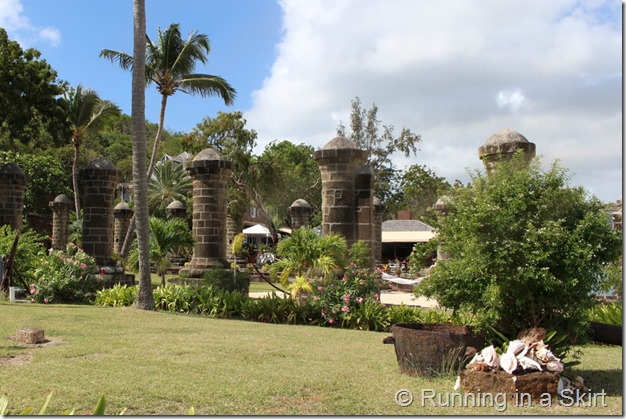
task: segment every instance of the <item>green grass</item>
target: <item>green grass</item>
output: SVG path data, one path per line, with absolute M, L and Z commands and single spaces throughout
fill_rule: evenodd
M 495 408 L 423 406 L 418 397 L 425 388 L 443 394 L 452 392 L 454 376 L 427 379 L 399 374 L 393 345 L 382 345 L 382 339 L 389 334 L 305 326 L 276 325 L 140 311 L 132 308 L 0 303 L 0 393 L 9 393 L 9 410 L 16 412 L 30 405 L 38 409 L 50 392 L 54 392 L 47 414 L 59 414 L 74 407 L 78 415 L 93 411 L 101 394 L 106 394 L 108 415 L 127 409 L 126 414 L 139 415 L 158 414 L 163 415 L 186 414 L 191 406 L 199 415 L 262 415 L 305 414 L 361 415 L 432 414 L 476 415 L 499 414 Z M 579 370 L 595 391 L 605 390 L 607 407 L 508 407 L 504 414 L 622 414 L 622 347 L 583 346 L 584 354 Z M 20 327 L 42 328 L 50 342 L 39 347 L 27 347 L 8 339 Z M 401 389 L 408 389 L 417 397 L 410 407 L 399 407 L 393 397 Z
M 268 292 L 277 291 L 276 289 L 271 286 L 271 285 L 264 281 L 259 282 L 257 281 L 252 281 L 254 282 L 250 282 L 250 285 L 249 292 Z M 281 284 L 277 284 L 278 288 L 285 289 Z

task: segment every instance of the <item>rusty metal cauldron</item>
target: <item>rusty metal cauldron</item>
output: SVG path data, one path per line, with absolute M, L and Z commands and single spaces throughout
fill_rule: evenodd
M 471 327 L 451 324 L 400 323 L 392 326 L 391 331 L 393 335 L 385 338 L 382 343 L 389 344 L 394 344 L 398 364 L 401 372 L 409 375 L 432 376 L 437 374 L 452 373 L 457 374 L 459 370 L 471 357 L 477 351 L 483 348 L 485 341 L 484 336 L 473 331 Z

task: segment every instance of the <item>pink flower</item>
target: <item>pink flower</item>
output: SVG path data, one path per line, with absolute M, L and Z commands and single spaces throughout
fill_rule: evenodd
M 328 320 L 329 324 L 334 324 L 334 319 L 331 318 Z
M 35 299 L 33 298 L 31 298 L 31 303 L 34 303 L 35 301 Z
M 374 297 L 376 297 L 374 298 L 378 300 L 380 297 L 378 293 L 376 293 Z
M 317 301 L 320 299 L 316 296 L 313 296 L 313 301 Z
M 82 264 L 80 265 L 82 269 L 84 269 L 88 266 L 84 263 L 80 263 Z
M 106 274 L 106 272 L 104 268 L 101 268 L 100 270 L 100 274 Z
M 358 296 L 357 301 L 359 304 L 363 302 L 363 298 L 362 297 L 359 297 Z
M 50 301 L 46 298 L 44 298 L 44 303 L 48 304 L 47 303 Z
M 349 307 L 344 305 L 341 309 L 341 311 L 346 313 L 350 312 L 350 308 Z
M 361 286 L 365 284 L 365 283 L 362 279 L 360 282 L 359 280 L 359 285 L 361 285 Z
M 318 291 L 323 291 L 324 289 L 324 287 L 320 286 L 317 287 Z
M 348 304 L 350 301 L 351 294 L 345 294 L 343 299 L 346 304 Z

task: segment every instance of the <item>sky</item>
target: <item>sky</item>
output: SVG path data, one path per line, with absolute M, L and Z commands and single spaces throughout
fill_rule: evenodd
M 179 92 L 168 101 L 165 127 L 173 131 L 188 132 L 206 116 L 215 117 L 218 112 L 242 111 L 248 127 L 258 132 L 257 153 L 273 140 L 310 144 L 318 150 L 334 137 L 339 123 L 349 126 L 351 102 L 358 96 L 366 109 L 376 104 L 381 124 L 394 126 L 397 136 L 404 126 L 422 137 L 415 157 L 394 156 L 398 168 L 421 163 L 452 183 L 457 179 L 468 183 L 470 172 L 483 167 L 476 150 L 492 135 L 504 128 L 515 129 L 534 144 L 546 170 L 556 160 L 571 173 L 571 186 L 581 186 L 607 203 L 622 197 L 623 171 L 623 71 L 622 2 L 615 0 L 277 0 L 146 0 L 148 37 L 156 39 L 157 28 L 179 22 L 184 36 L 194 29 L 209 36 L 211 47 L 208 64 L 197 67 L 196 72 L 223 76 L 238 92 L 234 106 L 226 107 L 220 98 L 195 98 Z M 128 0 L 87 1 L 83 0 L 0 0 L 0 25 L 25 48 L 35 48 L 58 73 L 60 79 L 91 88 L 130 114 L 130 75 L 98 55 L 103 48 L 132 53 L 132 2 Z M 157 123 L 160 100 L 153 86 L 146 92 L 146 117 Z

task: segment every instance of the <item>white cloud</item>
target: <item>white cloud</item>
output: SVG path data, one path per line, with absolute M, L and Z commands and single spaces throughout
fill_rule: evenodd
M 503 91 L 499 92 L 496 101 L 499 107 L 504 108 L 509 108 L 511 111 L 516 112 L 523 108 L 528 106 L 528 101 L 520 89 L 511 90 Z
M 10 38 L 17 41 L 24 47 L 30 47 L 42 40 L 54 46 L 59 46 L 61 39 L 61 35 L 58 29 L 50 27 L 38 27 L 30 22 L 30 20 L 24 13 L 24 8 L 20 0 L 0 0 L 0 27 L 6 29 Z

